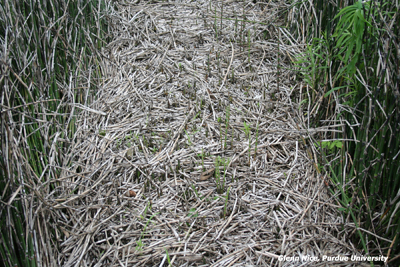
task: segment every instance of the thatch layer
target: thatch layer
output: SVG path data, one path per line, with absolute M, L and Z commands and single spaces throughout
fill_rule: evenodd
M 283 26 L 285 13 L 290 7 L 283 2 L 258 3 L 235 1 L 186 1 L 150 3 L 116 2 L 110 20 L 115 38 L 102 53 L 104 57 L 101 68 L 106 78 L 94 104 L 82 111 L 77 121 L 78 129 L 68 157 L 72 163 L 57 181 L 57 194 L 49 197 L 54 205 L 52 215 L 66 238 L 60 242 L 59 262 L 67 266 L 165 266 L 170 262 L 175 266 L 242 266 L 246 264 L 264 266 L 352 266 L 351 262 L 322 261 L 323 256 L 349 256 L 357 253 L 346 237 L 346 231 L 355 227 L 344 224 L 337 211 L 339 207 L 327 193 L 328 180 L 315 169 L 316 152 L 314 146 L 306 146 L 308 137 L 319 132 L 334 131 L 335 127 L 330 128 L 308 129 L 298 109 L 302 89 L 290 65 L 302 47 Z M 280 255 L 300 257 L 299 261 L 278 261 Z M 300 258 L 307 255 L 320 258 L 320 262 Z

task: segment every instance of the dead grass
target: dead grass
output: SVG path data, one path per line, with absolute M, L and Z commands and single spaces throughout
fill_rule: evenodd
M 315 148 L 304 144 L 310 135 L 335 129 L 306 129 L 302 127 L 304 119 L 298 111 L 302 87 L 291 68 L 292 59 L 301 51 L 302 45 L 291 37 L 279 15 L 290 7 L 282 1 L 265 3 L 242 2 L 190 1 L 148 4 L 123 1 L 115 4 L 110 20 L 115 38 L 102 53 L 105 58 L 101 65 L 105 80 L 94 104 L 83 109 L 77 120 L 77 131 L 66 161 L 71 163 L 64 167 L 59 179 L 51 181 L 55 188 L 54 193 L 44 197 L 51 206 L 50 217 L 61 229 L 57 262 L 65 266 L 167 266 L 169 261 L 174 266 L 307 266 L 352 266 L 352 262 L 279 262 L 277 256 L 321 256 L 356 255 L 356 251 L 346 236 L 355 226 L 345 224 L 337 211 L 339 207 L 327 193 L 328 182 L 314 168 Z M 246 135 L 245 124 L 250 129 Z

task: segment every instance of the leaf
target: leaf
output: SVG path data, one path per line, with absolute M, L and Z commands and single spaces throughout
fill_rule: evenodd
M 337 148 L 342 148 L 343 147 L 343 143 L 342 142 L 337 140 L 338 141 L 334 141 L 337 142 L 335 144 Z
M 336 47 L 337 48 L 341 48 L 342 46 L 342 45 L 346 44 L 351 37 L 351 36 L 349 32 L 343 32 L 345 33 L 341 33 L 341 37 L 337 40 Z M 340 54 L 342 52 L 341 50 Z
M 344 61 L 344 63 L 346 63 L 350 57 L 350 56 L 352 53 L 355 42 L 352 40 L 348 45 L 347 50 Z
M 348 87 L 348 85 L 343 86 L 335 87 L 327 92 L 324 96 L 325 97 L 329 96 L 331 93 L 342 88 Z
M 328 147 L 329 143 L 328 145 L 328 142 L 321 142 L 321 144 L 320 144 L 322 149 L 326 149 L 324 148 Z
M 340 211 L 347 212 L 348 212 L 348 209 L 343 207 L 337 209 Z

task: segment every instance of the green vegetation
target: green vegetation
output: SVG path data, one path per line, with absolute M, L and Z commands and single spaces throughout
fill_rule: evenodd
M 225 159 L 218 156 L 215 160 L 215 175 L 217 191 L 218 194 L 222 194 L 225 190 L 226 176 L 227 167 L 229 164 L 230 159 Z M 223 174 L 221 178 L 221 172 L 220 174 L 221 169 L 220 169 L 223 165 Z
M 169 254 L 166 248 L 165 250 L 166 254 L 168 263 L 168 266 L 172 266 Z
M 147 220 L 146 224 L 143 229 L 140 237 L 139 240 L 136 241 L 137 245 L 135 249 L 139 252 L 142 251 L 143 247 L 144 247 L 143 238 L 146 233 L 146 230 L 148 226 L 151 221 L 158 213 L 151 215 L 149 219 Z M 149 206 L 150 205 L 146 206 L 146 210 L 145 215 L 147 211 L 147 209 Z
M 389 256 L 389 265 L 398 266 L 400 259 L 395 257 L 400 254 L 400 213 L 398 212 L 400 183 L 399 163 L 400 151 L 400 99 L 399 86 L 400 82 L 398 74 L 400 58 L 399 41 L 398 37 L 400 33 L 399 4 L 392 1 L 341 1 L 339 6 L 325 1 L 315 0 L 299 8 L 297 25 L 293 24 L 292 31 L 295 35 L 307 38 L 310 42 L 302 57 L 298 59 L 302 79 L 306 82 L 309 88 L 305 94 L 305 103 L 311 104 L 306 113 L 311 127 L 344 122 L 343 131 L 327 134 L 324 139 L 333 141 L 319 143 L 321 153 L 320 163 L 331 178 L 333 185 L 330 189 L 333 194 L 339 192 L 338 201 L 344 206 L 341 210 L 345 219 L 351 221 L 366 231 L 356 230 L 352 240 L 363 249 L 365 254 Z M 317 17 L 303 15 L 313 8 Z M 301 32 L 301 25 L 307 25 L 307 33 Z
M 188 217 L 195 218 L 199 217 L 198 216 L 198 211 L 197 213 L 196 208 L 192 208 L 189 210 Z
M 33 201 L 33 188 L 41 187 L 41 193 L 51 190 L 54 186 L 50 181 L 58 176 L 61 170 L 57 168 L 64 160 L 64 153 L 75 134 L 75 102 L 86 106 L 91 102 L 101 75 L 98 65 L 99 56 L 96 51 L 104 45 L 107 40 L 106 31 L 107 26 L 103 18 L 103 11 L 107 8 L 103 0 L 89 2 L 56 0 L 48 1 L 14 0 L 8 1 L 0 0 L 0 41 L 2 49 L 0 64 L 3 73 L 0 80 L 1 94 L 1 120 L 0 189 L 1 193 L 0 210 L 1 239 L 0 250 L 0 261 L 6 266 L 37 266 L 41 262 L 44 266 L 51 254 L 52 245 L 34 241 L 39 233 L 49 226 L 49 214 L 44 210 L 33 215 L 34 210 L 28 208 L 27 203 Z M 54 229 L 46 229 L 47 239 L 55 239 L 56 234 Z

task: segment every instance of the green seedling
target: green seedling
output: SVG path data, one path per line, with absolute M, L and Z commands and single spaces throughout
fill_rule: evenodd
M 140 215 L 141 220 L 142 219 L 146 218 L 147 214 L 147 212 L 150 208 L 151 210 L 151 203 L 150 202 L 146 205 L 145 209 L 146 210 L 144 210 L 142 215 Z
M 172 266 L 171 260 L 168 252 L 166 248 L 165 250 L 166 254 L 168 263 L 168 267 L 171 266 Z
M 198 213 L 196 210 L 196 208 L 191 208 L 188 213 L 188 217 L 195 218 L 197 218 L 199 214 Z
M 226 180 L 225 178 L 228 164 L 230 160 L 228 159 L 224 159 L 219 156 L 216 158 L 215 165 L 215 175 L 217 188 L 217 192 L 220 194 L 224 193 Z M 220 167 L 223 166 L 224 168 L 223 172 L 223 176 L 221 178 Z
M 269 88 L 269 84 L 267 84 L 265 89 L 265 85 L 263 88 L 263 100 L 266 100 L 266 90 L 267 92 Z
M 142 243 L 142 239 L 138 239 L 140 240 L 136 241 L 137 245 L 135 249 L 137 250 L 135 251 L 142 251 L 142 250 L 144 246 L 143 241 Z
M 107 131 L 105 130 L 100 130 L 99 133 L 99 135 L 104 137 L 106 135 Z
M 220 158 L 219 155 L 216 159 L 215 164 L 215 176 L 217 187 L 217 192 L 219 193 L 221 190 L 222 184 L 220 176 Z
M 146 228 L 147 229 L 149 223 L 151 222 L 152 218 L 158 214 L 160 213 L 155 213 L 157 214 L 154 214 L 150 217 L 146 223 L 146 224 L 141 234 L 141 236 L 137 242 L 136 240 L 137 245 L 136 248 L 137 251 L 142 251 L 142 250 L 144 246 L 144 242 L 143 244 L 142 240 L 146 232 Z
M 197 113 L 196 114 L 192 121 L 195 121 L 197 118 L 201 113 L 201 111 L 200 111 Z

